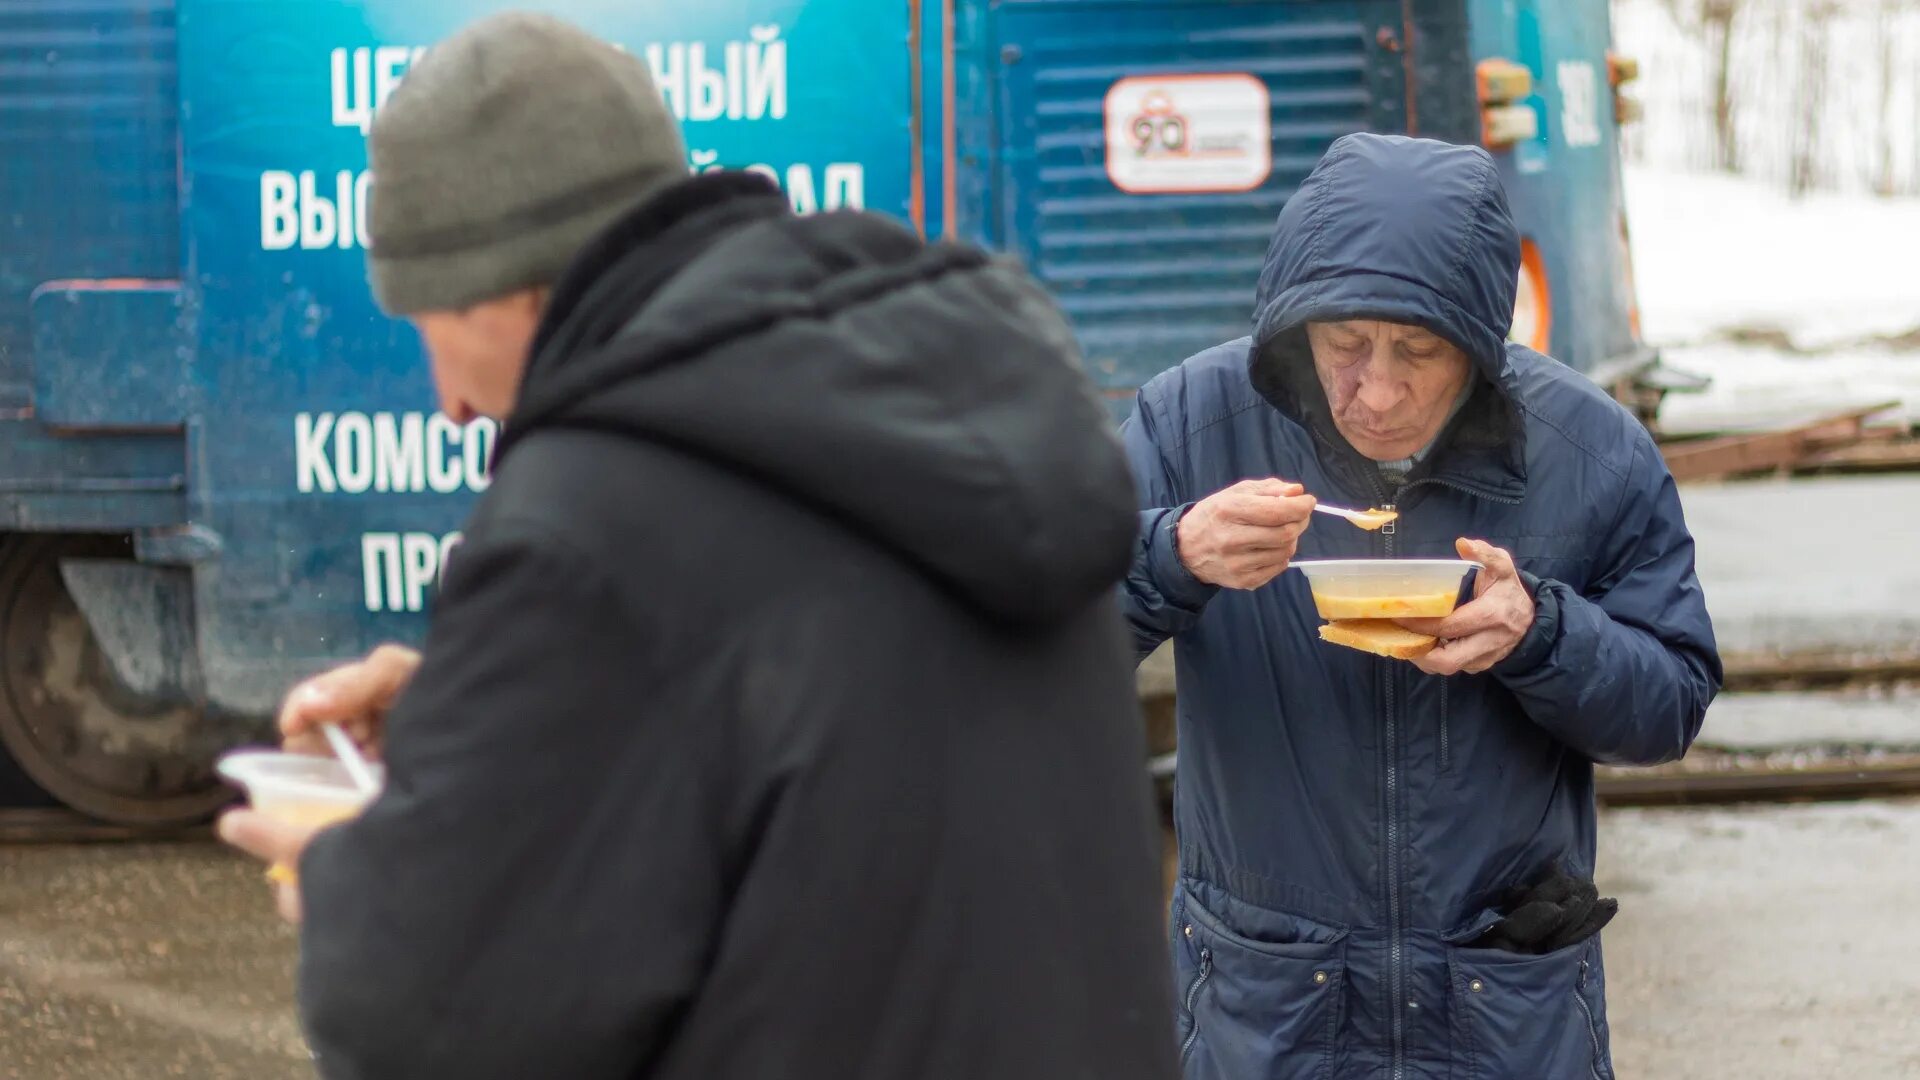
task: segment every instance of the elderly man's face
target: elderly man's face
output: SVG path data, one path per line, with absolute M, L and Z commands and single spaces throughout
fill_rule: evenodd
M 1337 429 L 1355 449 L 1373 461 L 1403 460 L 1425 448 L 1439 433 L 1471 375 L 1471 361 L 1461 349 L 1423 328 L 1383 321 L 1353 320 L 1333 323 L 1308 323 L 1307 330 L 1316 372 L 1325 391 Z

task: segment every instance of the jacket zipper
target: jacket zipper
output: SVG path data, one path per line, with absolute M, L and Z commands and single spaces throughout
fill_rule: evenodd
M 1211 949 L 1202 948 L 1200 967 L 1186 995 L 1185 1008 L 1191 1025 L 1190 1030 L 1180 1049 L 1180 1064 L 1184 1066 L 1198 1035 L 1198 1026 L 1197 1015 L 1194 1011 L 1198 996 L 1211 974 Z
M 1405 990 L 1403 925 L 1401 887 L 1401 832 L 1399 816 L 1398 724 L 1395 685 L 1397 678 L 1396 661 L 1382 659 L 1385 675 L 1386 792 L 1387 808 L 1388 885 L 1390 918 L 1389 987 L 1391 1006 L 1392 1080 L 1404 1080 L 1404 1023 L 1406 1000 Z M 1389 522 L 1380 529 L 1386 558 L 1394 558 L 1396 522 Z M 1396 509 L 1375 475 L 1374 486 L 1384 510 Z
M 1403 499 L 1406 492 L 1424 486 L 1432 486 L 1459 492 L 1470 496 L 1508 505 L 1519 505 L 1522 500 L 1493 494 L 1446 480 L 1430 477 L 1417 480 L 1402 487 L 1396 498 Z M 1444 679 L 1440 686 L 1440 768 L 1443 773 L 1450 767 L 1450 714 L 1448 696 L 1448 684 Z M 1383 527 L 1382 532 L 1390 532 L 1392 528 L 1391 524 Z M 1387 553 L 1391 557 L 1391 540 Z
M 1594 1080 L 1605 1080 L 1600 1067 L 1602 1052 L 1596 1021 L 1591 1008 L 1584 995 L 1590 965 L 1588 961 L 1582 960 L 1580 966 L 1580 978 L 1575 994 L 1576 1000 L 1586 1017 L 1588 1029 L 1593 1048 L 1593 1056 L 1590 1067 Z
M 1386 774 L 1389 908 L 1390 914 L 1389 990 L 1391 997 L 1392 1080 L 1405 1080 L 1404 1048 L 1405 1040 L 1404 1021 L 1407 1004 L 1405 985 L 1405 949 L 1401 889 L 1402 861 L 1399 805 L 1398 730 L 1395 685 L 1398 673 L 1394 660 L 1381 660 L 1386 667 Z M 1392 499 L 1403 502 L 1409 492 L 1428 484 L 1511 505 L 1518 505 L 1521 500 L 1494 495 L 1448 481 L 1427 477 L 1401 486 Z M 1390 522 L 1381 528 L 1386 558 L 1393 558 L 1397 523 Z M 1375 471 L 1370 477 L 1383 509 L 1395 510 Z M 1443 755 L 1448 754 L 1443 727 Z

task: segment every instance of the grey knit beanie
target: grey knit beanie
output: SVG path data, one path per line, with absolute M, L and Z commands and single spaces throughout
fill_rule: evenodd
M 473 24 L 430 50 L 411 68 L 375 118 L 369 134 L 370 182 L 367 210 L 370 279 L 377 302 L 390 315 L 459 309 L 527 287 L 551 285 L 590 239 L 646 196 L 689 175 L 682 137 L 644 62 L 559 19 L 530 13 L 505 13 Z

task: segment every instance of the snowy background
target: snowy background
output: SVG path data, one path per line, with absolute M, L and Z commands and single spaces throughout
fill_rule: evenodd
M 1673 433 L 1729 429 L 1840 411 L 1883 401 L 1902 401 L 1907 423 L 1920 422 L 1920 199 L 1821 193 L 1794 199 L 1762 180 L 1629 165 L 1625 182 L 1644 332 L 1669 365 L 1714 378 L 1707 393 L 1670 395 L 1661 414 L 1662 427 Z
M 1673 433 L 1728 430 L 1787 421 L 1888 401 L 1903 402 L 1898 418 L 1920 424 L 1920 194 L 1920 80 L 1920 3 L 1902 0 L 1615 0 L 1616 50 L 1641 61 L 1642 77 L 1626 89 L 1645 104 L 1646 118 L 1628 128 L 1626 191 L 1644 333 L 1669 365 L 1714 378 L 1706 394 L 1669 396 L 1660 421 Z M 1732 28 L 1726 53 L 1729 116 L 1739 173 L 1719 169 L 1715 90 L 1721 27 Z M 1815 167 L 1795 177 L 1796 159 L 1811 151 Z
M 1629 129 L 1627 148 L 1632 157 L 1690 170 L 1732 170 L 1796 190 L 1845 190 L 1920 195 L 1920 0 L 1613 0 L 1616 44 L 1642 67 L 1633 93 L 1648 106 L 1645 120 Z

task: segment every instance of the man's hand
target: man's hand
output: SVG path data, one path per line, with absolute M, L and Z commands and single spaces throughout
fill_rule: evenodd
M 418 651 L 397 645 L 383 645 L 361 660 L 343 666 L 303 682 L 288 695 L 278 720 L 285 750 L 329 756 L 331 751 L 320 728 L 324 723 L 339 723 L 370 760 L 380 758 L 386 714 L 410 681 L 421 660 Z
M 1178 522 L 1177 544 L 1183 564 L 1199 581 L 1234 589 L 1250 590 L 1262 587 L 1285 570 L 1296 550 L 1298 540 L 1308 526 L 1316 500 L 1299 485 L 1275 479 L 1242 481 L 1197 503 Z
M 1482 541 L 1462 539 L 1456 543 L 1460 557 L 1481 563 L 1472 600 L 1443 619 L 1402 619 L 1396 621 L 1407 630 L 1440 638 L 1437 648 L 1413 662 L 1423 671 L 1437 675 L 1484 672 L 1510 655 L 1532 627 L 1536 606 L 1518 571 L 1510 553 Z
M 422 659 L 417 651 L 397 645 L 382 645 L 364 658 L 300 683 L 286 698 L 278 722 L 286 751 L 329 756 L 332 752 L 320 727 L 328 722 L 340 725 L 370 760 L 380 758 L 387 713 L 413 677 Z M 220 837 L 227 843 L 272 864 L 267 876 L 275 885 L 277 905 L 282 917 L 297 924 L 301 919 L 300 894 L 292 871 L 311 838 L 324 826 L 293 824 L 247 808 L 223 814 L 217 826 Z
M 293 924 L 301 921 L 301 907 L 299 889 L 292 872 L 309 841 L 323 827 L 292 824 L 253 810 L 241 809 L 225 813 L 218 822 L 218 834 L 223 841 L 272 864 L 267 877 L 274 883 L 277 907 L 282 917 Z

